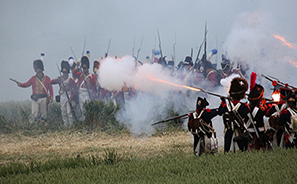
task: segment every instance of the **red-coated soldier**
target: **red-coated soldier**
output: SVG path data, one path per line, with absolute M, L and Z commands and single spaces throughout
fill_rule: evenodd
M 83 56 L 81 59 L 81 65 L 82 71 L 79 71 L 78 67 L 76 67 L 73 71 L 73 76 L 78 78 L 77 87 L 78 85 L 79 101 L 80 109 L 82 114 L 81 115 L 81 120 L 84 120 L 84 106 L 83 108 L 84 102 L 89 101 L 95 99 L 95 97 L 97 93 L 97 89 L 96 82 L 97 80 L 95 75 L 90 73 L 89 72 L 89 64 L 90 66 L 89 60 L 87 56 Z
M 46 75 L 44 73 L 44 66 L 42 60 L 38 59 L 33 62 L 33 67 L 36 73 L 36 75 L 31 77 L 27 82 L 23 83 L 17 82 L 17 86 L 25 88 L 32 86 L 32 93 L 31 97 L 32 101 L 32 116 L 35 123 L 39 122 L 39 121 L 43 122 L 47 117 L 48 106 L 49 102 L 52 102 L 53 98 L 53 89 L 51 84 L 50 83 L 50 78 Z
M 61 68 L 62 76 L 60 76 L 54 79 L 52 79 L 50 83 L 53 85 L 58 83 L 59 87 L 59 100 L 61 107 L 62 117 L 63 123 L 64 121 L 64 126 L 72 126 L 74 117 L 73 118 L 73 113 L 76 106 L 75 97 L 77 95 L 78 91 L 77 85 L 73 79 L 69 77 L 70 70 L 70 66 L 68 62 L 63 60 L 61 63 Z

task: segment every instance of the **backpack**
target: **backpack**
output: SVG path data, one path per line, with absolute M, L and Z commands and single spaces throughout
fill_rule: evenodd
M 275 105 L 276 111 L 277 112 L 275 112 L 270 116 L 268 120 L 269 124 L 270 127 L 276 130 L 282 129 L 283 127 L 284 126 L 279 126 L 277 123 L 279 118 L 280 112 L 284 110 L 286 108 L 286 104 L 283 104 L 280 109 L 279 109 L 278 105 Z
M 288 109 L 288 110 L 291 114 L 290 120 L 292 121 L 290 122 L 289 126 L 293 133 L 296 133 L 297 131 L 297 114 L 293 109 L 289 108 Z

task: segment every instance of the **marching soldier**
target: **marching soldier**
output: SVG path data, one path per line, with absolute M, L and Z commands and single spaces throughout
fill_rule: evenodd
M 36 75 L 31 77 L 26 83 L 23 83 L 17 82 L 17 86 L 25 88 L 32 86 L 32 90 L 33 94 L 31 95 L 32 103 L 32 116 L 35 123 L 39 121 L 42 122 L 47 118 L 48 106 L 49 103 L 52 102 L 53 98 L 53 89 L 51 84 L 50 83 L 50 78 L 46 75 L 43 73 L 44 69 L 44 66 L 42 60 L 38 59 L 33 61 L 33 67 L 36 73 Z
M 78 91 L 77 86 L 75 82 L 72 78 L 69 77 L 70 70 L 70 66 L 68 62 L 63 60 L 61 63 L 61 71 L 63 75 L 51 80 L 50 83 L 53 84 L 59 84 L 59 95 L 58 95 L 61 106 L 62 117 L 64 124 L 64 126 L 72 126 L 73 124 L 73 116 L 77 117 L 74 110 L 75 104 L 74 98 Z
M 277 124 L 280 126 L 284 126 L 284 130 L 285 134 L 284 136 L 285 140 L 285 147 L 286 149 L 289 148 L 297 147 L 297 118 L 296 99 L 296 95 L 294 92 L 290 92 L 287 96 L 287 108 L 282 111 L 278 120 Z
M 226 153 L 230 152 L 245 151 L 247 148 L 247 143 L 251 136 L 247 130 L 245 125 L 249 119 L 247 114 L 251 112 L 250 111 L 249 106 L 245 103 L 239 101 L 244 98 L 245 94 L 248 89 L 248 83 L 245 78 L 235 77 L 231 82 L 229 93 L 231 100 L 228 100 L 228 103 L 226 103 L 226 99 L 223 97 L 221 97 L 222 102 L 221 103 L 218 112 L 218 114 L 223 116 L 223 121 L 225 126 L 224 145 L 224 152 Z
M 205 98 L 198 97 L 196 105 L 196 110 L 195 112 L 190 114 L 188 120 L 188 127 L 189 131 L 193 134 L 194 140 L 194 153 L 196 156 L 200 156 L 203 152 L 210 153 L 214 153 L 218 151 L 217 146 L 218 148 L 217 140 L 215 136 L 215 133 L 213 128 L 211 119 L 217 115 L 218 113 L 217 109 L 206 109 L 206 106 L 209 105 L 209 104 Z
M 78 71 L 78 67 L 76 67 L 73 71 L 73 76 L 77 78 L 78 78 L 77 86 L 78 84 L 79 101 L 80 109 L 82 114 L 81 115 L 81 120 L 84 120 L 84 106 L 83 108 L 84 102 L 85 102 L 89 100 L 93 100 L 97 93 L 96 80 L 97 80 L 95 75 L 90 73 L 89 72 L 89 64 L 90 66 L 89 60 L 87 56 L 83 56 L 81 59 L 81 63 L 82 71 Z

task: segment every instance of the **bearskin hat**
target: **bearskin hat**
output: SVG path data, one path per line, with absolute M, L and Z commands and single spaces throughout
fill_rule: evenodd
M 38 59 L 36 61 L 35 59 L 33 63 L 33 67 L 35 71 L 35 72 L 42 71 L 44 71 L 44 66 L 42 60 Z
M 68 61 L 63 60 L 61 63 L 61 72 L 64 73 L 70 73 L 70 63 L 69 65 Z
M 280 96 L 282 99 L 286 99 L 286 97 L 287 97 L 289 93 L 293 93 L 293 91 L 289 88 L 285 87 L 281 87 L 279 88 L 280 92 Z
M 97 72 L 97 70 L 98 70 L 100 65 L 99 61 L 95 60 L 93 64 L 93 72 Z
M 229 91 L 230 97 L 235 100 L 239 100 L 244 98 L 245 97 L 245 93 L 248 89 L 248 83 L 246 79 L 244 78 L 238 77 L 236 77 L 232 79 Z
M 193 66 L 193 62 L 191 57 L 189 56 L 188 56 L 185 58 L 185 62 L 184 60 L 183 65 L 188 65 Z
M 81 59 L 81 62 L 82 68 L 86 68 L 89 69 L 89 64 L 90 66 L 89 61 L 89 60 L 87 56 L 83 56 Z
M 210 104 L 208 102 L 205 97 L 204 99 L 200 97 L 197 98 L 196 109 L 199 110 L 200 110 L 204 108 Z
M 252 102 L 254 102 L 262 99 L 264 91 L 264 90 L 263 86 L 259 84 L 255 84 L 253 88 L 250 92 L 248 96 L 248 100 Z

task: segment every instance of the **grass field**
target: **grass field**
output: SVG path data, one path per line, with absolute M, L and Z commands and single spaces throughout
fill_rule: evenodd
M 137 136 L 131 135 L 127 129 L 116 122 L 114 116 L 118 108 L 110 104 L 106 105 L 100 102 L 95 102 L 88 104 L 92 107 L 88 117 L 87 127 L 80 123 L 71 128 L 62 127 L 58 104 L 53 104 L 50 109 L 51 119 L 48 120 L 46 125 L 33 125 L 29 123 L 30 109 L 27 102 L 21 105 L 17 103 L 8 103 L 0 104 L 0 183 L 297 183 L 297 149 L 285 150 L 276 149 L 268 152 L 249 152 L 224 154 L 221 147 L 218 154 L 210 155 L 194 156 L 192 148 L 192 135 L 173 122 L 172 126 L 163 127 L 150 136 L 146 135 Z
M 296 183 L 297 179 L 297 150 L 276 150 L 268 152 L 249 152 L 232 154 L 204 155 L 197 157 L 192 154 L 192 137 L 185 131 L 164 132 L 154 136 L 148 137 L 134 137 L 129 134 L 125 133 L 113 135 L 100 132 L 95 132 L 63 131 L 58 133 L 48 133 L 35 136 L 13 135 L 1 135 L 1 143 L 0 148 L 1 152 L 0 183 Z

